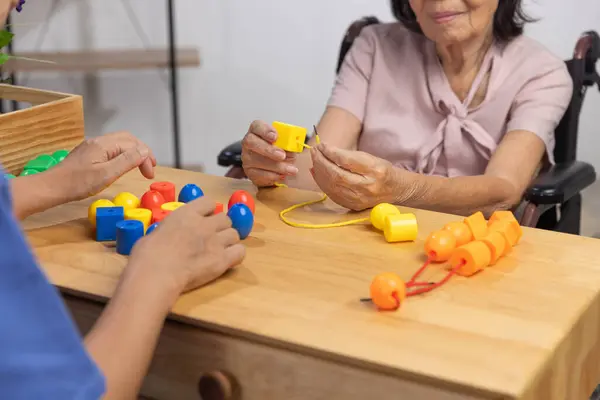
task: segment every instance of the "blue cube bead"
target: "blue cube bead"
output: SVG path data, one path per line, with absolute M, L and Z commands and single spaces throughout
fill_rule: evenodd
M 117 253 L 123 255 L 130 255 L 132 249 L 137 241 L 144 236 L 144 225 L 141 221 L 135 220 L 125 220 L 118 223 L 116 229 L 117 230 L 116 247 Z
M 124 220 L 124 207 L 98 207 L 96 211 L 96 240 L 101 242 L 108 241 L 112 241 L 116 240 L 116 227 L 117 223 Z

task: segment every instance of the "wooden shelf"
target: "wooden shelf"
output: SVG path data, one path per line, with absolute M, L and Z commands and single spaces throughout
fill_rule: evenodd
M 1 69 L 6 72 L 44 72 L 59 71 L 92 72 L 103 70 L 127 70 L 160 68 L 169 68 L 169 60 L 168 49 L 131 49 L 61 52 L 18 53 L 14 56 L 40 60 L 52 61 L 52 63 L 41 62 L 19 59 L 10 59 Z M 199 50 L 194 48 L 180 48 L 176 52 L 177 67 L 198 67 L 200 63 Z

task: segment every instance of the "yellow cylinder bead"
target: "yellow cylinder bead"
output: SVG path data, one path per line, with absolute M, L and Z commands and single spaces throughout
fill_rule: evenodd
M 117 206 L 122 206 L 126 212 L 128 209 L 137 209 L 140 205 L 140 199 L 132 193 L 126 192 L 121 192 L 113 199 L 113 203 Z
M 384 223 L 384 234 L 386 241 L 391 243 L 396 242 L 403 242 L 416 240 L 418 232 L 418 227 L 416 217 L 413 213 L 407 213 L 406 214 L 386 215 Z
M 383 230 L 385 225 L 385 220 L 386 216 L 391 215 L 397 215 L 401 214 L 398 208 L 392 204 L 386 203 L 381 203 L 374 207 L 371 211 L 370 216 L 370 220 L 372 224 L 376 229 Z
M 185 204 L 186 203 L 180 202 L 168 202 L 161 205 L 161 209 L 165 211 L 174 211 Z
M 147 209 L 137 208 L 133 209 L 125 210 L 124 216 L 126 220 L 137 220 L 143 223 L 144 227 L 144 233 L 151 223 L 152 215 L 152 211 Z
M 114 207 L 115 205 L 114 203 L 109 200 L 105 199 L 100 199 L 95 201 L 89 206 L 88 211 L 88 219 L 91 224 L 95 229 L 96 225 L 96 212 L 97 208 L 102 207 Z

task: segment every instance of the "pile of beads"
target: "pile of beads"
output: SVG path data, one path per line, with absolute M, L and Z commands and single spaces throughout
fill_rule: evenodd
M 24 176 L 36 174 L 47 170 L 53 167 L 63 161 L 69 153 L 67 150 L 58 150 L 51 154 L 42 154 L 35 158 L 27 162 L 19 176 Z M 5 174 L 6 179 L 11 179 L 16 177 L 11 174 Z
M 176 199 L 175 194 L 175 185 L 170 182 L 154 182 L 146 192 L 140 198 L 129 192 L 118 193 L 113 200 L 101 199 L 95 201 L 88 207 L 88 219 L 95 231 L 96 241 L 116 241 L 118 254 L 129 255 L 135 243 L 142 237 L 149 234 L 157 228 L 160 222 L 172 212 L 190 202 L 204 195 L 203 191 L 195 184 L 188 184 L 182 187 Z M 245 239 L 252 230 L 254 222 L 254 200 L 248 192 L 239 189 L 230 197 L 227 214 L 232 221 L 232 225 L 238 232 L 241 239 Z M 214 214 L 224 212 L 223 204 L 217 203 Z

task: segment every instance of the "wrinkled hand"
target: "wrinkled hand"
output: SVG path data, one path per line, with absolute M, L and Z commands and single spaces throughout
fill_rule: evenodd
M 156 160 L 150 149 L 141 141 L 128 132 L 117 132 L 86 140 L 71 151 L 65 159 L 49 172 L 54 170 L 62 176 L 70 200 L 80 200 L 96 194 L 113 183 L 124 174 L 137 167 L 145 178 L 152 179 L 154 176 L 154 168 L 156 164 Z
M 262 121 L 254 121 L 250 126 L 247 133 L 242 141 L 242 161 L 245 174 L 257 187 L 267 187 L 283 181 L 288 176 L 293 176 L 297 174 L 298 169 L 294 164 L 296 160 L 296 154 L 288 152 L 272 145 L 277 139 L 277 133 L 274 128 Z
M 329 196 L 335 203 L 352 210 L 358 211 L 370 208 L 382 202 L 394 202 L 394 197 L 398 183 L 396 177 L 396 170 L 390 162 L 361 151 L 352 151 L 336 148 L 323 143 L 312 148 L 311 153 L 313 164 L 311 172 L 315 181 L 323 192 Z
M 129 266 L 143 270 L 142 275 L 159 273 L 161 281 L 174 288 L 177 295 L 183 291 L 195 289 L 214 280 L 231 268 L 241 263 L 245 256 L 245 248 L 241 243 L 237 231 L 231 227 L 231 219 L 224 213 L 213 215 L 216 205 L 214 201 L 201 197 L 172 212 L 150 235 L 144 237 L 134 246 L 130 259 Z

